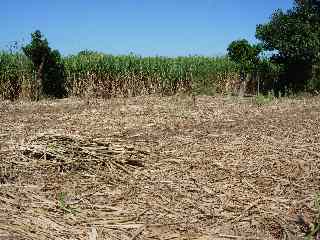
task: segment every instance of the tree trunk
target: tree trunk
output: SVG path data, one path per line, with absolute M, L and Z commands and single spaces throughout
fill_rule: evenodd
M 36 88 L 36 101 L 39 101 L 40 99 L 40 97 L 43 93 L 43 79 L 44 75 L 43 71 L 46 58 L 46 56 L 43 56 L 42 59 L 41 64 L 40 64 L 38 69 L 37 71 Z
M 244 79 L 242 79 L 240 85 L 239 92 L 238 96 L 240 97 L 244 97 L 246 92 L 247 84 L 249 82 L 250 78 L 250 74 L 246 74 Z

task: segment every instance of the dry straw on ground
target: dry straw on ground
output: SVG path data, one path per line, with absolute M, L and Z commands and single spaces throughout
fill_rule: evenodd
M 87 102 L 72 99 L 34 103 L 0 103 L 0 157 L 1 161 L 0 192 L 0 239 L 126 239 L 130 240 L 145 239 L 301 239 L 301 233 L 295 221 L 299 214 L 310 220 L 317 214 L 313 204 L 315 194 L 320 191 L 320 98 L 286 99 L 278 100 L 258 106 L 252 99 L 198 97 L 194 106 L 192 98 L 177 96 L 168 98 L 146 97 Z

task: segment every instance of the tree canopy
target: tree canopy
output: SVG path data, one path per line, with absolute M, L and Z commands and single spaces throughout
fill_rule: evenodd
M 38 100 L 40 95 L 43 95 L 51 97 L 57 97 L 59 98 L 65 96 L 64 79 L 64 69 L 60 54 L 58 50 L 53 50 L 49 47 L 47 39 L 43 37 L 42 33 L 38 30 L 31 34 L 32 41 L 24 47 L 22 49 L 25 54 L 32 62 L 37 73 L 37 95 L 36 97 Z
M 260 45 L 252 45 L 245 39 L 240 39 L 242 40 L 238 40 L 231 42 L 227 49 L 228 53 L 228 57 L 233 61 L 241 65 L 243 71 L 244 70 L 248 70 L 254 67 L 254 66 L 259 60 L 259 53 L 260 55 L 262 49 Z
M 260 53 L 261 49 L 259 46 L 255 45 L 251 46 L 247 40 L 245 39 L 240 40 L 232 41 L 227 50 L 228 50 L 228 54 L 231 59 L 231 60 L 241 62 L 252 62 L 257 60 L 258 58 L 258 54 Z
M 302 61 L 315 62 L 319 61 L 320 53 L 320 25 L 319 2 L 315 1 L 310 1 L 296 0 L 293 8 L 285 12 L 278 10 L 274 12 L 271 18 L 271 21 L 265 24 L 258 25 L 256 31 L 256 37 L 262 42 L 265 49 L 272 51 L 276 50 L 278 54 L 282 57 L 297 61 Z
M 261 42 L 265 50 L 273 52 L 272 60 L 279 64 L 282 64 L 284 71 L 279 82 L 282 88 L 290 88 L 296 91 L 302 91 L 306 89 L 311 80 L 314 81 L 317 76 L 314 76 L 314 66 L 319 64 L 320 60 L 320 0 L 295 0 L 292 8 L 286 11 L 278 10 L 273 13 L 269 22 L 257 25 L 256 32 L 256 36 Z M 315 86 L 311 86 L 313 89 Z

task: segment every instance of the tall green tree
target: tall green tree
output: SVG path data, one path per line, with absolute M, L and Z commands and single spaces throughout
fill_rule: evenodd
M 248 73 L 254 70 L 255 66 L 258 64 L 259 60 L 259 54 L 261 53 L 262 49 L 260 45 L 252 45 L 245 39 L 240 39 L 242 40 L 237 40 L 230 43 L 227 49 L 228 55 L 228 57 L 239 65 L 241 73 L 244 74 Z
M 310 80 L 314 79 L 313 73 L 314 66 L 318 65 L 320 61 L 320 2 L 317 0 L 295 0 L 292 8 L 286 11 L 278 10 L 273 13 L 269 22 L 265 24 L 258 25 L 256 29 L 256 37 L 262 42 L 264 49 L 273 52 L 272 60 L 277 63 L 283 65 L 284 71 L 278 83 L 278 89 L 282 91 L 286 88 L 290 88 L 294 91 L 301 91 L 306 89 Z
M 240 78 L 241 82 L 239 91 L 238 95 L 244 95 L 247 87 L 247 83 L 251 81 L 255 81 L 257 77 L 258 66 L 260 62 L 259 54 L 261 53 L 262 49 L 260 45 L 252 45 L 245 39 L 240 39 L 242 40 L 237 40 L 230 43 L 227 49 L 227 53 L 230 60 L 234 61 L 238 66 L 240 74 Z
M 22 49 L 25 54 L 32 62 L 37 74 L 37 86 L 36 101 L 42 96 L 54 97 L 59 98 L 63 97 L 66 93 L 64 85 L 64 67 L 62 61 L 61 56 L 58 50 L 53 50 L 49 47 L 47 39 L 43 37 L 42 33 L 38 30 L 31 34 L 32 39 L 30 43 L 24 47 Z

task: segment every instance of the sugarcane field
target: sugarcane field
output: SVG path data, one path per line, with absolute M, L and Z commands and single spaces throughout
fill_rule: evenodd
M 320 0 L 218 1 L 207 0 L 191 1 L 169 0 L 155 1 L 131 0 L 115 1 L 16 1 L 2 0 L 0 4 L 2 11 L 0 18 L 0 144 L 0 240 L 320 240 Z

